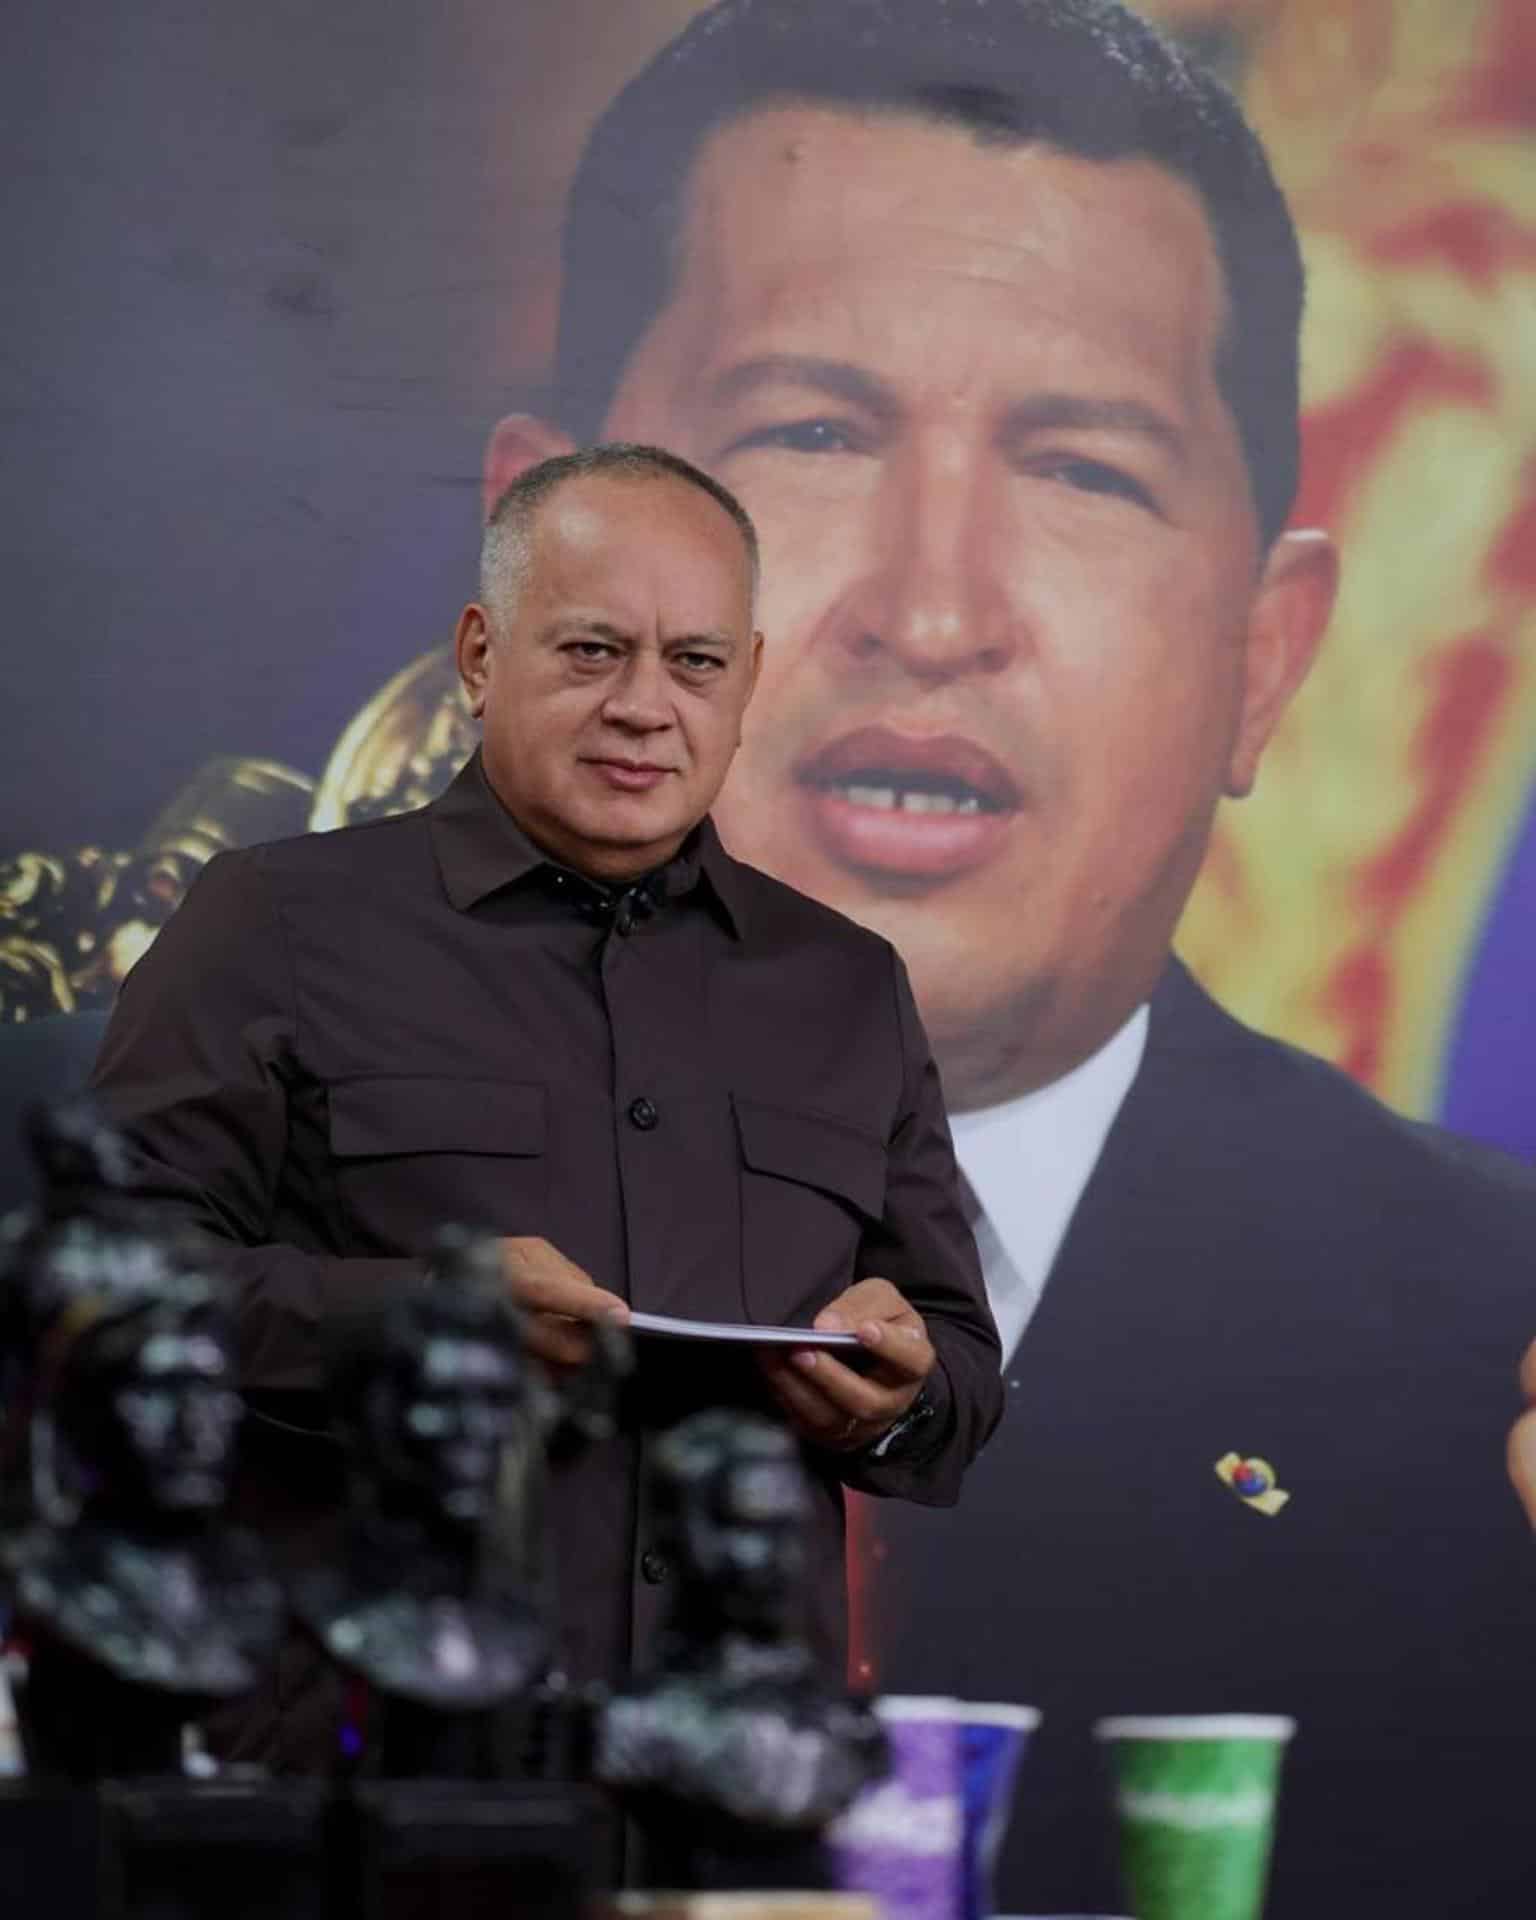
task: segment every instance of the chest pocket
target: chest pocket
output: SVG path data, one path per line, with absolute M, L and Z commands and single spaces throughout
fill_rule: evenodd
M 878 1138 L 822 1114 L 732 1096 L 741 1156 L 742 1273 L 747 1318 L 762 1324 L 803 1323 L 854 1281 L 858 1248 L 866 1230 L 880 1220 L 884 1204 L 885 1150 Z
M 334 1085 L 329 1092 L 329 1145 L 344 1231 L 356 1252 L 418 1251 L 444 1225 L 458 1225 L 512 1235 L 546 1231 L 546 1089 L 535 1083 L 420 1077 L 372 1077 Z

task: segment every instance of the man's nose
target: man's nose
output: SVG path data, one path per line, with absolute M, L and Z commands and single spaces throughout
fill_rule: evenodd
M 660 655 L 638 648 L 627 659 L 608 691 L 602 709 L 604 720 L 633 732 L 650 733 L 665 729 L 673 720 L 670 675 Z
M 915 452 L 888 470 L 873 525 L 867 572 L 846 605 L 841 637 L 855 658 L 885 655 L 918 681 L 942 683 L 964 676 L 995 674 L 1010 665 L 1018 650 L 1017 622 L 1000 571 L 993 519 L 996 507 L 980 458 L 958 458 L 952 448 L 926 456 Z

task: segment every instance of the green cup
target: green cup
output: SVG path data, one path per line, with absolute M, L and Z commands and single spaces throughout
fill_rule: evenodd
M 1112 1747 L 1122 1869 L 1137 1920 L 1260 1920 L 1271 1847 L 1280 1762 L 1296 1723 L 1277 1715 L 1115 1717 L 1098 1722 L 1096 1735 Z

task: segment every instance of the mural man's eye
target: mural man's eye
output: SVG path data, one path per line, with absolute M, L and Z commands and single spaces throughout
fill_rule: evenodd
M 1054 476 L 1080 491 L 1122 498 L 1139 505 L 1149 506 L 1153 504 L 1150 494 L 1140 483 L 1122 470 L 1093 459 L 1066 459 L 1052 463 L 1049 470 Z
M 773 447 L 794 452 L 815 454 L 860 451 L 856 431 L 846 423 L 823 418 L 816 418 L 761 428 L 743 436 L 736 444 L 736 450 L 759 447 Z

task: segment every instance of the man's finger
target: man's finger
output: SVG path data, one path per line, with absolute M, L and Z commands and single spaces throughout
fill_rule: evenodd
M 629 1318 L 629 1308 L 622 1298 L 590 1283 L 577 1282 L 561 1276 L 540 1276 L 513 1282 L 511 1290 L 514 1300 L 528 1312 L 556 1314 L 584 1322 L 606 1319 L 624 1322 Z
M 864 1370 L 862 1377 L 895 1386 L 924 1381 L 936 1363 L 936 1356 L 922 1323 L 863 1321 L 852 1328 L 864 1350 L 875 1358 L 875 1366 Z
M 778 1355 L 763 1364 L 768 1384 L 794 1427 L 810 1444 L 831 1452 L 857 1452 L 872 1443 L 899 1415 L 900 1410 L 868 1418 L 844 1408 L 824 1394 Z
M 807 1435 L 821 1443 L 865 1444 L 898 1420 L 916 1398 L 917 1382 L 909 1381 L 891 1387 L 860 1375 L 831 1359 L 827 1352 L 798 1349 L 788 1355 L 778 1352 L 760 1354 L 760 1363 L 770 1384 L 785 1402 L 814 1427 Z M 855 1440 L 848 1432 L 850 1421 L 857 1424 L 863 1438 Z
M 529 1352 L 550 1365 L 565 1368 L 583 1367 L 590 1361 L 592 1353 L 592 1336 L 586 1324 L 564 1317 L 541 1314 L 528 1314 L 522 1322 L 524 1345 Z
M 921 1318 L 890 1281 L 876 1277 L 869 1277 L 856 1283 L 822 1309 L 813 1322 L 818 1331 L 849 1331 L 862 1322 L 902 1322 L 922 1326 Z
M 832 1402 L 808 1379 L 798 1375 L 786 1356 L 777 1352 L 764 1353 L 761 1358 L 762 1370 L 768 1385 L 805 1437 L 816 1440 L 846 1427 L 849 1415 Z
M 547 1241 L 536 1237 L 516 1237 L 501 1240 L 502 1267 L 513 1299 L 528 1312 L 554 1313 L 585 1322 L 605 1318 L 627 1323 L 630 1308 L 619 1296 L 597 1286 L 590 1276 Z

